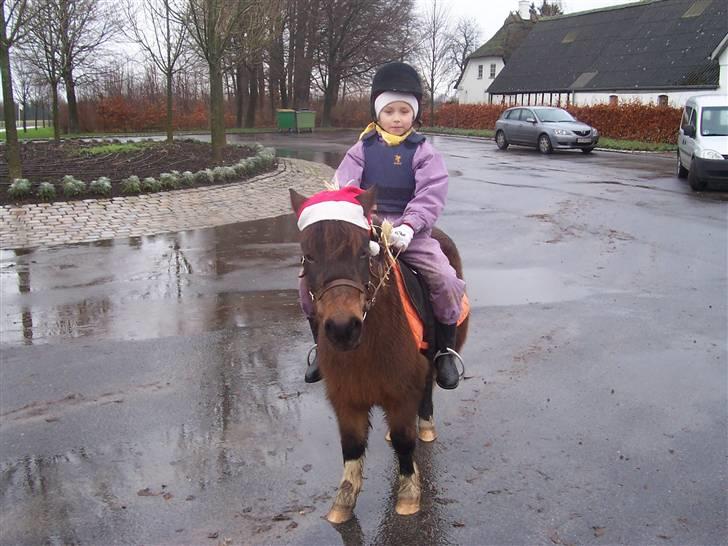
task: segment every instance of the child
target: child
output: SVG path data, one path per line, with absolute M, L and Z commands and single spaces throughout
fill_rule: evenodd
M 456 324 L 461 312 L 461 303 L 466 283 L 459 279 L 436 240 L 431 237 L 431 231 L 445 204 L 448 185 L 448 175 L 443 159 L 425 139 L 413 129 L 414 122 L 420 123 L 422 88 L 418 73 L 409 65 L 398 61 L 382 66 L 374 76 L 371 94 L 371 112 L 373 120 L 362 133 L 358 142 L 349 150 L 337 170 L 334 179 L 340 188 L 354 183 L 364 189 L 377 185 L 376 213 L 379 217 L 389 219 L 395 227 L 392 232 L 391 240 L 394 247 L 402 252 L 399 256 L 420 272 L 429 288 L 436 321 L 436 338 L 438 353 L 434 362 L 437 372 L 436 381 L 441 388 L 452 389 L 458 386 L 459 376 L 453 349 L 456 339 Z M 301 290 L 301 302 L 315 336 L 316 332 L 313 320 L 313 306 L 304 281 Z M 321 380 L 316 359 L 308 367 L 305 378 L 308 383 Z

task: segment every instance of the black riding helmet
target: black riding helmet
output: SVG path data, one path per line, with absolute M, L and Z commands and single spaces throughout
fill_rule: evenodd
M 421 123 L 422 104 L 421 103 L 423 94 L 421 81 L 415 69 L 408 64 L 401 62 L 391 62 L 380 67 L 375 74 L 373 78 L 370 101 L 372 119 L 376 121 L 377 117 L 374 105 L 377 96 L 386 91 L 390 91 L 404 93 L 410 93 L 414 95 L 418 104 L 418 111 L 415 117 L 416 122 Z

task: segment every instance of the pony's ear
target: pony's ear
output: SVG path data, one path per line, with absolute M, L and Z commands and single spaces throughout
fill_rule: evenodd
M 363 193 L 356 197 L 364 209 L 364 213 L 368 216 L 370 211 L 376 202 L 376 186 L 372 186 L 371 188 L 367 190 Z
M 292 206 L 294 213 L 298 214 L 300 208 L 304 202 L 308 198 L 296 192 L 293 188 L 289 188 L 289 192 Z

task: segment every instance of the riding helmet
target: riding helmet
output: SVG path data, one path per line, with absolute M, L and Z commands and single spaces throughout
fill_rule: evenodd
M 408 64 L 401 62 L 391 62 L 380 67 L 375 74 L 373 78 L 370 101 L 372 119 L 377 120 L 374 104 L 377 96 L 383 92 L 390 91 L 413 94 L 417 100 L 418 106 L 418 111 L 416 119 L 419 123 L 422 110 L 421 102 L 423 93 L 421 81 L 415 69 Z

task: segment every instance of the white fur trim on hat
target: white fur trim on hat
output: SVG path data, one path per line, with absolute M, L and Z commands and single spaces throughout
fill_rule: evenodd
M 371 227 L 364 213 L 361 205 L 344 201 L 323 201 L 305 207 L 300 213 L 297 224 L 300 231 L 308 226 L 316 222 L 324 220 L 339 220 L 349 222 L 367 230 Z
M 416 98 L 413 94 L 388 91 L 385 91 L 377 96 L 375 100 L 374 107 L 377 118 L 378 118 L 381 111 L 384 107 L 393 102 L 401 101 L 407 103 L 412 109 L 414 113 L 414 118 L 417 118 L 418 110 L 418 102 Z

